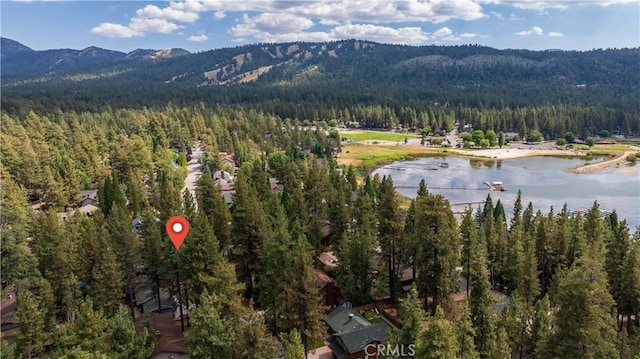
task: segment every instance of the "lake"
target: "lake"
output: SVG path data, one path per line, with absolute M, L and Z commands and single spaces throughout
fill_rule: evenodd
M 448 157 L 430 157 L 417 160 L 394 162 L 373 171 L 380 176 L 391 176 L 398 192 L 414 199 L 420 180 L 424 178 L 431 193 L 441 194 L 451 202 L 454 211 L 466 208 L 470 204 L 477 209 L 490 193 L 494 203 L 500 198 L 508 217 L 512 214 L 513 206 L 518 190 L 522 192 L 523 208 L 531 201 L 535 209 L 547 214 L 552 205 L 556 213 L 562 209 L 563 204 L 567 203 L 569 210 L 579 210 L 591 208 L 594 201 L 598 202 L 601 210 L 616 211 L 620 220 L 626 219 L 632 234 L 640 223 L 640 166 L 623 166 L 596 174 L 574 174 L 565 172 L 564 169 L 600 160 L 588 161 L 583 158 L 528 157 L 515 159 L 493 160 L 488 161 L 452 156 Z M 501 181 L 508 191 L 490 191 L 484 182 Z M 448 163 L 448 168 L 439 167 L 439 163 Z

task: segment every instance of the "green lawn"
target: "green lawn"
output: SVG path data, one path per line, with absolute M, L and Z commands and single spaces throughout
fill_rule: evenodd
M 405 137 L 409 139 L 419 137 L 413 134 L 407 134 L 386 132 L 376 131 L 365 131 L 358 133 L 350 133 L 348 132 L 340 133 L 341 138 L 349 139 L 355 141 L 373 140 L 390 141 L 404 141 Z
M 354 143 L 342 147 L 342 152 L 340 158 L 340 163 L 345 164 L 351 164 L 355 167 L 360 167 L 364 166 L 370 168 L 381 163 L 391 162 L 393 161 L 428 156 L 437 156 L 441 153 L 436 149 L 426 148 L 414 146 L 383 146 L 358 144 Z
M 323 347 L 325 345 L 324 341 L 320 340 L 309 340 L 308 345 L 308 349 L 311 350 Z

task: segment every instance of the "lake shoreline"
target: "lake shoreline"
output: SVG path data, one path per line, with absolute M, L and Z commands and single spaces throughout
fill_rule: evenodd
M 627 155 L 637 151 L 614 152 L 608 151 L 596 153 L 584 150 L 544 149 L 516 148 L 510 147 L 486 149 L 475 149 L 471 150 L 452 148 L 435 148 L 412 144 L 405 144 L 388 141 L 359 141 L 355 143 L 360 146 L 369 147 L 373 149 L 388 148 L 402 149 L 406 152 L 397 158 L 382 158 L 371 165 L 366 166 L 364 160 L 350 159 L 341 163 L 365 166 L 368 174 L 392 162 L 415 159 L 424 157 L 453 156 L 472 158 L 483 160 L 502 160 L 538 156 L 567 157 L 580 157 L 605 156 L 615 157 L 596 163 L 565 169 L 566 173 L 587 174 L 599 173 L 623 164 Z M 343 146 L 343 151 L 348 151 L 350 145 Z M 367 160 L 371 162 L 371 157 Z

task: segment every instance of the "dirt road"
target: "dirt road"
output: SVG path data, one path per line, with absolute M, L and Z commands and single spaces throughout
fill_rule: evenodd
M 199 161 L 203 154 L 202 149 L 199 143 L 196 143 L 193 149 L 192 153 L 192 157 L 191 161 L 187 165 L 188 174 L 185 180 L 185 183 L 181 191 L 183 194 L 185 189 L 189 190 L 195 202 L 196 198 L 195 191 L 196 186 L 196 182 L 202 171 L 202 166 Z

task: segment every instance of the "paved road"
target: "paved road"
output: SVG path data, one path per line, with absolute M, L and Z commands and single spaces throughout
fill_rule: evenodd
M 185 189 L 189 190 L 195 202 L 196 196 L 195 194 L 196 182 L 202 171 L 202 166 L 199 162 L 203 154 L 200 143 L 196 143 L 192 151 L 192 157 L 191 161 L 187 165 L 188 174 L 185 180 L 185 184 L 181 191 L 183 194 Z

